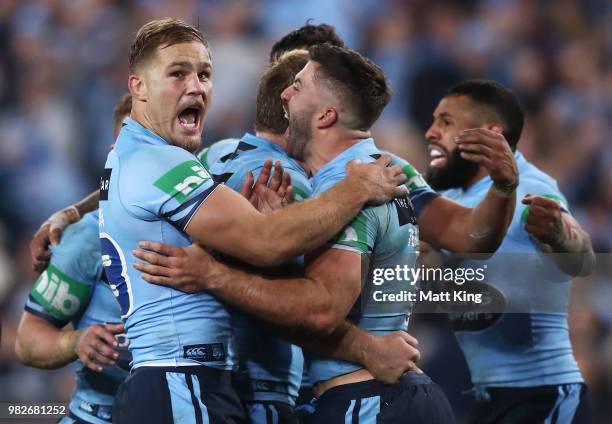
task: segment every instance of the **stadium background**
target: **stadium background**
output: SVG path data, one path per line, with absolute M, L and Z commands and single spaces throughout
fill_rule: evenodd
M 25 298 L 35 277 L 30 270 L 28 243 L 35 228 L 52 212 L 71 203 L 94 189 L 112 139 L 111 120 L 113 104 L 126 89 L 127 49 L 138 26 L 155 17 L 174 16 L 200 26 L 209 36 L 213 51 L 214 77 L 213 106 L 206 124 L 204 144 L 223 138 L 239 136 L 251 128 L 257 80 L 266 64 L 269 48 L 276 39 L 313 18 L 313 23 L 332 23 L 348 45 L 368 55 L 387 72 L 395 97 L 374 129 L 378 145 L 405 157 L 423 171 L 427 161 L 423 133 L 431 121 L 431 113 L 446 86 L 469 77 L 490 77 L 513 88 L 527 110 L 528 121 L 519 145 L 525 156 L 555 178 L 569 199 L 574 213 L 592 238 L 596 252 L 609 259 L 612 234 L 612 2 L 601 0 L 376 1 L 322 0 L 197 1 L 193 0 L 0 0 L 0 320 L 3 326 L 0 353 L 0 402 L 67 400 L 72 388 L 72 370 L 40 371 L 18 365 L 13 350 L 15 331 Z M 612 285 L 608 276 L 599 274 L 573 286 L 582 306 L 570 318 L 575 353 L 592 394 L 597 422 L 612 421 Z M 414 331 L 420 339 L 424 368 L 445 388 L 460 419 L 469 407 L 469 398 L 459 392 L 469 389 L 465 364 L 441 316 L 419 316 Z

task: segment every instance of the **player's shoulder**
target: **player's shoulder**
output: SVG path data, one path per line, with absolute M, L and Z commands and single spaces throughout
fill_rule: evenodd
M 527 195 L 533 195 L 549 197 L 562 203 L 567 208 L 568 206 L 567 201 L 559 188 L 555 179 L 531 163 L 523 159 L 523 160 L 519 162 L 519 185 L 517 191 L 517 198 L 520 199 Z
M 228 138 L 216 142 L 209 146 L 202 149 L 196 156 L 205 168 L 209 170 L 211 167 L 219 162 L 224 162 L 233 154 L 241 139 L 233 138 Z

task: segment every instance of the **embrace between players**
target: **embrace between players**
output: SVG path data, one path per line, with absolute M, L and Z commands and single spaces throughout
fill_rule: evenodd
M 98 206 L 96 196 L 51 218 L 35 237 L 34 247 L 39 251 L 54 224 L 69 225 L 53 253 L 34 251 L 38 268 L 45 267 L 28 300 L 16 347 L 20 359 L 33 366 L 58 367 L 79 357 L 83 365 L 65 422 L 117 423 L 296 422 L 301 414 L 310 422 L 454 422 L 452 410 L 441 389 L 416 367 L 419 356 L 415 340 L 407 332 L 412 305 L 404 303 L 385 310 L 360 294 L 369 283 L 368 271 L 384 263 L 417 260 L 420 240 L 450 253 L 495 253 L 517 216 L 515 208 L 522 156 L 514 151 L 522 126 L 522 111 L 517 135 L 512 106 L 515 99 L 505 88 L 487 81 L 467 82 L 441 100 L 427 135 L 432 147 L 429 177 L 442 189 L 457 187 L 464 192 L 487 180 L 477 199 L 464 206 L 436 193 L 407 161 L 377 150 L 369 130 L 391 98 L 382 69 L 345 46 L 329 26 L 307 26 L 286 36 L 274 46 L 270 65 L 261 78 L 256 108 L 255 133 L 215 144 L 196 157 L 211 100 L 213 67 L 208 43 L 198 29 L 172 18 L 148 22 L 138 32 L 130 52 L 130 108 L 102 174 L 98 211 L 78 217 Z M 556 188 L 549 185 L 543 192 L 532 191 L 522 202 L 531 206 L 520 228 L 538 249 L 578 253 L 568 273 L 588 272 L 590 240 L 568 213 L 568 206 L 541 196 Z M 124 331 L 129 339 L 130 375 L 116 367 L 128 353 L 117 345 L 116 335 Z M 312 387 L 318 401 L 295 407 L 300 385 Z M 487 107 L 487 90 L 505 101 L 506 109 Z M 461 177 L 445 177 L 443 170 L 458 170 Z M 60 330 L 72 320 L 76 331 Z M 554 382 L 582 384 L 579 374 L 572 381 Z M 323 39 L 299 39 L 309 33 Z

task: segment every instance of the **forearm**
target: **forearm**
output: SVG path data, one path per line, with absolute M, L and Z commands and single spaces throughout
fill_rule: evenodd
M 589 236 L 583 229 L 572 226 L 569 222 L 565 221 L 568 227 L 568 236 L 561 242 L 550 246 L 553 260 L 562 271 L 571 276 L 586 276 L 590 274 L 595 266 L 595 256 Z
M 495 252 L 505 237 L 507 229 L 512 219 L 516 202 L 516 196 L 514 192 L 510 196 L 499 193 L 494 187 L 491 187 L 484 198 L 476 207 L 471 210 L 467 222 L 467 226 L 463 235 L 466 248 L 463 253 L 491 253 Z
M 74 205 L 79 213 L 81 217 L 85 214 L 89 212 L 95 211 L 98 207 L 99 201 L 99 192 L 100 191 L 96 190 L 78 202 Z
M 37 326 L 37 329 L 30 334 L 19 334 L 16 342 L 15 351 L 20 361 L 26 365 L 33 367 L 45 369 L 53 369 L 62 367 L 78 358 L 75 349 L 80 331 L 67 330 L 65 331 Z
M 335 187 L 319 196 L 267 215 L 262 216 L 262 224 L 257 227 L 261 233 L 259 240 L 268 242 L 266 250 L 274 252 L 274 263 L 282 262 L 300 255 L 322 245 L 333 237 L 357 215 L 367 201 L 361 193 L 345 180 Z
M 248 273 L 215 261 L 214 265 L 207 266 L 207 275 L 202 274 L 202 285 L 207 291 L 216 297 L 244 311 L 276 326 L 317 333 L 334 330 L 328 327 L 329 318 L 331 307 L 331 298 L 326 288 L 316 281 L 306 278 L 278 279 L 270 280 L 254 274 Z

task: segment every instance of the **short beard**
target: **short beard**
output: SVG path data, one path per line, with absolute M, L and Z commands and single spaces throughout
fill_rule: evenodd
M 312 138 L 312 129 L 310 123 L 310 119 L 314 111 L 314 107 L 298 114 L 294 113 L 289 116 L 289 128 L 287 140 L 287 153 L 295 159 L 304 162 L 307 158 L 306 149 Z
M 426 175 L 426 179 L 429 184 L 434 190 L 439 191 L 455 188 L 459 188 L 466 189 L 471 180 L 476 176 L 480 166 L 476 163 L 465 159 L 460 156 L 460 150 L 456 147 L 451 153 L 447 159 L 447 164 L 442 168 L 436 168 L 428 167 Z

